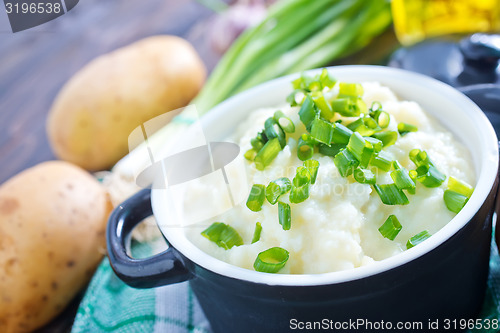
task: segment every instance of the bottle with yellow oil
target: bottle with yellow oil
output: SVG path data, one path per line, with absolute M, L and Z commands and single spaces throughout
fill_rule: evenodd
M 468 34 L 476 32 L 500 32 L 500 0 L 392 0 L 392 10 L 395 30 L 398 40 L 404 45 L 410 45 L 427 38 L 451 34 Z

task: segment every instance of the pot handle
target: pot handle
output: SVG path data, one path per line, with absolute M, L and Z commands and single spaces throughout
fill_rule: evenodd
M 127 284 L 135 288 L 151 288 L 185 281 L 191 278 L 191 274 L 186 267 L 181 256 L 174 248 L 170 247 L 163 252 L 148 258 L 142 259 L 136 259 L 132 258 L 128 255 L 126 250 L 130 244 L 130 235 L 132 231 L 143 219 L 152 215 L 151 196 L 151 189 L 143 189 L 114 209 L 108 221 L 106 237 L 107 241 L 108 256 L 112 268 L 119 278 Z

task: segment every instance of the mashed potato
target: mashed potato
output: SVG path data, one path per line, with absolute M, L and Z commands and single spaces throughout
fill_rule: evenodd
M 331 157 L 317 153 L 312 157 L 320 163 L 316 183 L 311 185 L 309 198 L 300 204 L 291 204 L 291 229 L 286 232 L 278 222 L 278 207 L 265 202 L 259 212 L 249 211 L 244 202 L 229 211 L 206 222 L 205 227 L 216 221 L 230 224 L 241 236 L 245 244 L 225 250 L 201 235 L 199 228 L 188 228 L 188 238 L 200 248 L 212 256 L 234 265 L 253 270 L 253 263 L 260 252 L 276 246 L 289 250 L 289 259 L 280 273 L 304 274 L 329 272 L 349 269 L 369 264 L 395 255 L 405 250 L 409 238 L 424 230 L 434 234 L 456 215 L 446 208 L 443 197 L 449 175 L 471 184 L 475 184 L 474 172 L 468 151 L 453 135 L 423 111 L 416 102 L 408 101 L 399 101 L 389 88 L 371 82 L 363 83 L 364 93 L 363 98 L 368 106 L 377 100 L 392 117 L 388 129 L 397 131 L 397 123 L 404 122 L 418 126 L 418 131 L 409 133 L 399 138 L 395 144 L 383 149 L 408 170 L 416 168 L 407 155 L 411 149 L 417 148 L 427 151 L 435 166 L 448 177 L 440 187 L 428 188 L 417 182 L 416 195 L 408 195 L 411 204 L 400 206 L 385 205 L 370 185 L 357 183 L 352 177 L 341 177 Z M 250 141 L 261 130 L 266 119 L 279 109 L 292 119 L 296 126 L 295 134 L 287 135 L 287 144 L 272 163 L 262 171 L 257 170 L 252 162 L 247 162 L 246 172 L 249 184 L 266 184 L 280 177 L 294 178 L 296 168 L 304 163 L 297 158 L 297 139 L 305 130 L 298 116 L 298 107 L 282 106 L 256 110 L 239 127 L 229 140 L 240 144 L 242 153 L 251 148 Z M 393 241 L 383 237 L 378 230 L 390 214 L 396 214 L 403 228 Z M 250 245 L 256 222 L 262 223 L 262 233 L 259 242 Z M 389 173 L 381 171 L 377 173 L 377 184 L 393 183 Z M 279 199 L 288 203 L 288 194 Z

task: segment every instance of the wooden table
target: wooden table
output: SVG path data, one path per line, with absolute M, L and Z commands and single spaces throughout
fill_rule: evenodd
M 5 12 L 0 13 L 0 184 L 21 171 L 38 163 L 55 158 L 49 146 L 45 130 L 45 119 L 56 94 L 65 82 L 80 68 L 97 56 L 145 37 L 158 34 L 171 34 L 183 37 L 192 43 L 210 71 L 220 56 L 211 49 L 207 36 L 207 29 L 214 18 L 214 13 L 193 0 L 150 0 L 146 1 L 120 0 L 82 0 L 73 10 L 55 20 L 35 28 L 14 34 L 10 30 Z M 369 63 L 386 56 L 396 45 L 393 33 L 389 32 L 378 39 L 379 46 L 366 49 L 361 53 L 342 62 L 344 63 Z M 55 321 L 39 332 L 69 332 L 81 295 L 80 295 Z M 380 43 L 386 46 L 381 48 Z

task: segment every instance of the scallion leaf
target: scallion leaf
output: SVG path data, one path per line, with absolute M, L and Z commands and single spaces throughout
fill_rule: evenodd
M 395 215 L 390 215 L 386 220 L 382 226 L 378 229 L 382 236 L 390 240 L 394 240 L 401 230 L 403 228 Z
M 418 130 L 417 126 L 406 123 L 401 122 L 399 123 L 398 124 L 398 131 L 400 134 L 402 136 L 410 132 L 414 132 L 418 131 Z
M 252 149 L 247 150 L 244 155 L 245 159 L 249 160 L 250 161 L 254 161 L 255 158 L 257 154 L 256 150 L 252 148 Z
M 474 188 L 470 185 L 460 180 L 459 180 L 452 176 L 450 176 L 448 180 L 448 182 L 447 189 L 458 193 L 470 198 L 474 190 Z
M 390 122 L 390 115 L 386 112 L 381 110 L 377 110 L 370 114 L 371 117 L 377 122 L 378 126 L 382 129 L 387 128 Z
M 220 222 L 216 222 L 200 233 L 205 237 L 211 241 L 216 243 L 220 247 L 226 249 L 230 249 L 234 246 L 238 246 L 243 245 L 243 241 L 241 237 L 235 229 L 228 225 Z
M 290 202 L 295 204 L 300 203 L 308 199 L 309 195 L 309 185 L 311 184 L 305 184 L 301 186 L 292 186 L 289 197 Z
M 415 189 L 415 183 L 411 178 L 408 171 L 404 168 L 403 168 L 399 165 L 398 164 L 398 168 L 390 173 L 390 175 L 398 189 L 402 190 L 404 189 L 409 190 Z
M 346 148 L 346 145 L 344 144 L 339 144 L 333 143 L 329 145 L 330 146 L 323 144 L 319 144 L 318 147 L 318 152 L 321 154 L 333 157 L 338 154 L 340 150 Z
M 304 161 L 309 159 L 313 156 L 314 152 L 314 144 L 310 138 L 305 134 L 304 134 L 299 138 L 297 150 L 297 155 L 300 160 Z
M 359 133 L 363 136 L 369 136 L 373 135 L 376 131 L 376 129 L 371 128 L 367 126 L 366 126 L 365 122 L 363 118 L 360 118 L 355 121 L 350 123 L 347 127 L 354 132 L 358 132 Z
M 320 115 L 325 119 L 330 120 L 334 115 L 334 113 L 331 106 L 327 101 L 321 91 L 317 91 L 311 94 L 312 98 L 316 106 L 320 111 Z
M 285 177 L 282 177 L 270 182 L 266 188 L 266 197 L 269 203 L 273 204 L 274 205 L 277 201 L 281 195 L 286 194 L 291 188 L 291 183 L 289 179 Z
M 366 111 L 366 106 L 362 99 L 357 99 L 348 97 L 346 98 L 338 98 L 332 101 L 332 107 L 333 111 L 338 113 L 343 116 L 348 117 L 355 117 L 361 115 L 362 111 Z
M 337 82 L 335 78 L 331 76 L 327 69 L 325 68 L 324 67 L 319 77 L 319 80 L 323 87 L 327 87 L 331 89 L 335 84 Z
M 444 193 L 443 197 L 446 207 L 451 211 L 458 214 L 468 201 L 469 199 L 470 198 L 460 193 L 450 190 L 445 190 Z
M 251 191 L 247 200 L 246 204 L 249 209 L 255 212 L 257 212 L 261 210 L 262 205 L 264 202 L 266 194 L 266 190 L 264 185 L 260 184 L 254 184 L 252 187 Z
M 282 269 L 285 265 L 289 258 L 289 252 L 283 248 L 277 247 L 273 247 L 269 249 L 259 253 L 255 261 L 253 266 L 256 271 L 270 273 L 275 273 Z
M 295 177 L 293 179 L 293 185 L 297 187 L 307 184 L 311 184 L 311 174 L 309 170 L 304 166 L 299 166 L 297 169 Z
M 319 167 L 319 165 L 320 165 L 318 161 L 311 159 L 304 161 L 303 165 L 307 168 L 311 176 L 311 184 L 314 184 L 316 180 Z
M 388 184 L 378 185 L 373 185 L 381 200 L 384 204 L 389 205 L 405 205 L 410 203 L 403 191 L 398 188 L 395 184 Z
M 297 96 L 299 93 L 303 94 L 304 92 L 304 90 L 300 89 L 296 89 L 286 97 L 286 101 L 290 104 L 291 107 L 297 106 L 298 104 L 297 100 Z
M 374 154 L 371 159 L 370 164 L 386 172 L 390 170 L 392 164 L 392 160 L 390 156 L 384 151 L 382 151 L 377 154 Z
M 369 184 L 374 185 L 376 182 L 376 177 L 374 173 L 370 170 L 368 169 L 364 169 L 358 168 L 354 170 L 354 175 L 353 173 L 354 178 L 358 183 L 365 184 Z
M 425 186 L 430 188 L 439 187 L 443 183 L 446 178 L 446 176 L 439 171 L 433 164 L 428 166 L 422 166 L 417 168 L 417 174 L 418 172 L 417 180 Z
M 340 123 L 335 123 L 335 124 L 332 137 L 332 141 L 333 143 L 342 144 L 346 144 L 348 143 L 350 138 L 353 133 L 353 131 L 348 128 Z
M 252 244 L 260 240 L 260 238 L 262 230 L 262 226 L 260 222 L 256 222 L 256 223 L 252 239 L 251 244 Z
M 278 211 L 279 221 L 280 225 L 282 225 L 283 230 L 289 230 L 291 226 L 291 209 L 289 204 L 278 201 Z
M 358 83 L 350 83 L 340 82 L 339 85 L 339 95 L 342 96 L 361 97 L 364 93 L 364 91 L 362 85 Z
M 268 141 L 257 154 L 254 160 L 256 168 L 259 170 L 264 170 L 276 157 L 281 150 L 281 146 L 279 140 L 275 138 Z
M 409 249 L 415 246 L 429 238 L 432 235 L 426 230 L 425 230 L 415 235 L 408 240 L 406 245 L 407 249 Z
M 286 144 L 286 139 L 285 134 L 283 130 L 278 124 L 273 117 L 269 117 L 265 122 L 264 127 L 264 132 L 266 136 L 269 140 L 276 138 L 278 139 L 282 150 Z
M 353 173 L 353 170 L 359 165 L 359 161 L 356 158 L 349 150 L 350 149 L 342 149 L 334 158 L 334 163 L 338 169 L 342 177 L 346 177 Z
M 318 117 L 318 113 L 316 109 L 315 108 L 314 103 L 310 95 L 308 94 L 305 98 L 301 107 L 298 114 L 299 114 L 300 119 L 309 131 L 312 121 Z
M 292 120 L 283 114 L 285 113 L 279 110 L 274 113 L 273 117 L 274 119 L 282 129 L 284 132 L 289 133 L 294 133 L 295 131 L 295 126 Z
M 364 137 L 365 141 L 369 142 L 373 147 L 374 152 L 377 153 L 381 151 L 383 147 L 384 146 L 382 141 L 376 138 L 372 137 Z
M 373 137 L 381 141 L 382 141 L 384 147 L 386 147 L 392 145 L 396 142 L 398 137 L 398 133 L 395 131 L 386 131 L 382 132 L 378 132 L 373 134 L 372 137 Z
M 319 118 L 317 118 L 312 121 L 311 127 L 311 131 L 310 132 L 312 137 L 317 141 L 321 142 L 325 144 L 329 144 L 332 140 L 333 132 L 334 128 L 333 124 L 327 121 L 323 120 Z
M 259 136 L 255 138 L 252 138 L 250 142 L 253 148 L 256 152 L 260 151 L 264 145 L 264 142 L 259 138 L 263 137 L 261 135 L 257 135 Z

